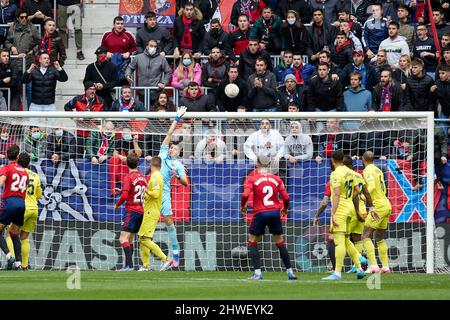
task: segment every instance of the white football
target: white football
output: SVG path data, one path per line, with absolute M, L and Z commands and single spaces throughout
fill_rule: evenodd
M 225 89 L 225 93 L 227 97 L 231 98 L 235 98 L 239 93 L 239 87 L 235 84 L 233 83 L 229 83 L 231 84 L 226 85 Z

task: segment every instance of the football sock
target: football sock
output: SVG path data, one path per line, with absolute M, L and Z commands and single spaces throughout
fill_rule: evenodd
M 348 236 L 346 236 L 345 239 L 345 243 L 346 249 L 356 268 L 361 268 L 361 264 L 359 260 L 360 255 L 361 256 L 358 251 L 350 240 Z
M 369 238 L 365 238 L 363 241 L 364 249 L 366 253 L 369 263 L 370 266 L 377 265 L 377 263 L 375 255 L 375 248 L 373 243 L 371 239 Z
M 125 265 L 129 267 L 133 267 L 132 261 L 132 257 L 131 250 L 129 242 L 125 242 L 121 244 L 123 245 L 122 246 L 124 251 L 125 257 Z
M 362 255 L 363 249 L 363 245 L 362 241 L 358 241 L 354 243 L 354 246 L 356 249 L 360 254 L 361 255 Z
M 278 247 L 280 254 L 280 256 L 287 270 L 291 268 L 291 265 L 289 255 L 285 245 L 284 241 L 282 242 L 276 243 L 277 248 Z
M 174 254 L 177 254 L 178 256 L 179 245 L 177 237 L 176 228 L 174 224 L 170 224 L 172 225 L 166 226 L 166 229 L 168 233 L 169 238 L 169 242 L 171 243 Z
M 130 244 L 131 256 L 132 258 L 133 256 L 134 251 L 134 247 L 133 243 L 128 243 Z
M 29 258 L 30 250 L 30 240 L 27 238 L 21 241 L 22 253 L 22 265 L 24 268 L 28 267 Z
M 6 238 L 6 243 L 9 250 L 9 253 L 10 251 L 12 257 L 15 257 L 14 250 L 14 248 L 12 240 L 9 234 L 9 233 L 8 231 Z
M 9 232 L 11 239 L 13 244 L 16 261 L 17 262 L 21 262 L 21 243 L 19 235 L 11 232 Z
M 150 248 L 148 245 L 148 241 L 149 243 L 150 239 L 143 239 L 139 238 L 139 240 L 141 255 L 143 266 L 145 268 L 149 268 L 150 266 Z
M 382 265 L 382 267 L 389 267 L 388 256 L 388 248 L 386 243 L 385 240 L 382 240 L 377 242 L 377 246 L 379 255 Z
M 249 241 L 248 244 L 249 249 L 249 253 L 252 263 L 254 270 L 256 270 L 260 269 L 260 256 L 257 243 Z
M 10 249 L 9 251 L 8 246 L 6 241 L 4 237 L 0 233 L 0 247 L 2 251 L 6 254 L 10 253 Z
M 336 261 L 335 258 L 335 246 L 334 241 L 330 241 L 328 242 L 327 243 L 327 249 L 329 257 L 331 261 L 333 270 L 335 270 Z
M 333 234 L 335 245 L 335 256 L 336 262 L 335 271 L 338 275 L 339 274 L 341 273 L 344 260 L 346 253 L 345 236 L 343 233 L 339 232 Z

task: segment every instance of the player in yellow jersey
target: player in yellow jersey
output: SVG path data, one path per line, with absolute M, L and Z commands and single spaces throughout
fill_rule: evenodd
M 355 176 L 355 185 L 357 185 L 359 190 L 358 194 L 359 204 L 359 209 L 360 219 L 355 215 L 350 222 L 349 232 L 350 234 L 350 238 L 360 255 L 362 255 L 363 249 L 362 236 L 364 228 L 365 220 L 367 216 L 366 204 L 369 207 L 373 207 L 372 200 L 370 194 L 367 189 L 365 180 L 362 175 L 354 170 L 353 165 L 353 161 L 350 156 L 346 155 L 344 158 L 344 165 L 353 171 Z M 357 268 L 353 265 L 351 269 L 347 273 L 355 273 Z M 363 268 L 367 267 L 367 265 L 362 265 Z
M 152 238 L 158 222 L 160 218 L 160 214 L 162 205 L 163 178 L 160 172 L 162 161 L 160 157 L 153 157 L 151 160 L 151 177 L 147 185 L 144 201 L 144 215 L 141 227 L 138 232 L 140 246 L 143 264 L 139 271 L 150 271 L 150 251 L 163 262 L 163 267 L 161 271 L 171 265 L 170 260 L 168 264 L 167 257 L 162 251 L 158 245 L 152 241 Z
M 374 154 L 370 151 L 366 151 L 363 155 L 363 163 L 365 168 L 363 174 L 369 192 L 372 198 L 374 209 L 365 221 L 365 226 L 363 236 L 363 244 L 370 264 L 367 273 L 373 273 L 380 272 L 380 269 L 377 263 L 375 255 L 375 248 L 371 238 L 374 233 L 379 255 L 382 265 L 381 273 L 389 273 L 391 272 L 388 261 L 388 248 L 384 238 L 387 225 L 392 209 L 391 204 L 386 194 L 386 186 L 383 173 L 380 169 L 373 164 L 374 158 Z
M 38 174 L 29 170 L 29 166 L 31 159 L 29 153 L 21 152 L 19 156 L 17 163 L 26 169 L 29 177 L 27 189 L 26 193 L 25 206 L 24 222 L 20 230 L 20 234 L 22 257 L 22 262 L 16 262 L 15 266 L 16 270 L 29 270 L 29 264 L 28 266 L 30 250 L 29 234 L 35 230 L 38 216 L 38 200 L 42 195 L 41 181 Z M 14 253 L 13 245 L 11 240 L 8 235 L 7 243 L 11 253 Z
M 332 173 L 330 179 L 330 184 L 332 192 L 332 205 L 331 214 L 332 224 L 331 229 L 335 244 L 335 250 L 336 264 L 334 273 L 329 276 L 321 279 L 324 280 L 337 280 L 341 279 L 341 272 L 345 256 L 347 251 L 357 269 L 357 279 L 363 278 L 365 274 L 361 267 L 361 263 L 366 263 L 365 258 L 360 255 L 349 238 L 349 232 L 350 222 L 353 216 L 359 216 L 358 187 L 355 183 L 355 179 L 354 172 L 343 165 L 344 155 L 342 151 L 338 150 L 332 153 L 331 162 L 335 169 Z

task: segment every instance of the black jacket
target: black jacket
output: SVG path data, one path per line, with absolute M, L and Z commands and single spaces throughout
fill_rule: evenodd
M 337 29 L 333 26 L 324 22 L 321 28 L 317 27 L 318 28 L 314 27 L 314 23 L 312 24 L 310 33 L 312 38 L 312 50 L 314 54 L 318 53 L 322 50 L 324 46 L 328 46 L 330 50 L 333 45 L 336 35 Z M 320 34 L 319 32 L 320 29 Z
M 392 84 L 392 90 L 391 100 L 392 98 L 391 107 L 391 111 L 405 111 L 406 106 L 405 105 L 404 96 L 402 90 L 400 86 L 397 82 L 393 81 Z M 374 88 L 372 92 L 372 108 L 376 111 L 382 111 L 381 102 L 381 97 L 382 89 L 380 84 L 377 84 Z
M 86 69 L 85 77 L 84 78 L 83 83 L 86 84 L 86 82 L 91 81 L 95 83 L 99 83 L 103 84 L 103 89 L 95 91 L 98 95 L 104 98 L 109 96 L 109 100 L 111 97 L 110 90 L 119 85 L 119 81 L 118 76 L 117 69 L 115 65 L 108 61 L 105 62 L 99 65 L 97 61 L 95 64 L 105 80 L 106 80 L 106 84 L 103 80 L 101 76 L 100 76 L 95 68 L 94 63 L 89 64 Z
M 313 53 L 311 49 L 312 43 L 311 35 L 304 25 L 300 23 L 291 26 L 286 23 L 284 23 L 282 27 L 282 33 L 284 37 L 285 41 L 285 46 L 282 50 L 290 50 L 298 54 L 307 55 L 309 59 Z
M 192 47 L 194 53 L 199 52 L 201 46 L 202 40 L 204 37 L 205 32 L 204 25 L 203 21 L 201 20 L 194 19 L 191 26 L 192 32 L 191 31 L 192 41 Z M 184 26 L 182 20 L 182 16 L 180 16 L 175 19 L 174 25 L 173 34 L 175 38 L 175 47 L 178 47 L 181 53 L 181 48 L 180 43 L 183 37 L 184 31 Z
M 46 158 L 51 159 L 53 154 L 59 154 L 60 160 L 65 161 L 69 160 L 71 158 L 76 158 L 76 145 L 74 136 L 70 133 L 64 130 L 62 137 L 58 137 L 53 133 L 47 136 L 46 143 Z
M 252 54 L 248 49 L 241 53 L 239 60 L 239 74 L 241 78 L 245 81 L 247 81 L 249 76 L 255 73 L 255 66 L 257 58 L 261 57 L 265 59 L 267 64 L 267 70 L 273 71 L 273 67 L 272 60 L 269 53 L 265 50 L 259 51 L 254 54 Z
M 3 88 L 7 87 L 9 88 L 16 87 L 19 85 L 20 79 L 19 71 L 14 63 L 9 62 L 7 65 L 0 63 L 0 87 L 4 87 Z M 9 83 L 4 83 L 3 80 L 8 77 L 12 78 L 11 79 Z
M 441 105 L 442 112 L 446 117 L 450 117 L 450 82 L 446 81 L 447 82 L 442 82 L 441 80 L 437 80 L 436 82 L 437 88 L 436 93 L 437 91 L 437 100 Z
M 200 52 L 205 55 L 209 55 L 214 47 L 218 47 L 222 51 L 223 51 L 226 56 L 232 55 L 232 50 L 230 38 L 228 33 L 224 32 L 223 30 L 219 30 L 219 33 L 216 35 L 212 35 L 211 31 L 206 33 L 201 44 Z
M 230 82 L 229 77 L 224 78 L 216 90 L 216 103 L 220 111 L 236 112 L 239 106 L 247 106 L 247 96 L 248 88 L 247 83 L 238 77 L 234 83 L 239 87 L 239 94 L 234 98 L 229 98 L 225 93 L 225 88 Z
M 69 79 L 63 68 L 60 72 L 53 67 L 48 67 L 45 73 L 46 74 L 42 74 L 38 66 L 32 70 L 32 73 L 25 72 L 22 77 L 22 82 L 25 83 L 32 82 L 32 95 L 31 102 L 36 104 L 45 105 L 55 104 L 55 92 L 57 81 L 65 82 Z
M 158 45 L 158 52 L 164 52 L 169 55 L 172 55 L 174 50 L 174 40 L 172 36 L 167 29 L 158 26 L 158 25 L 154 28 L 148 28 L 145 22 L 144 26 L 137 31 L 136 38 L 137 53 L 142 53 L 145 49 L 147 45 L 149 40 L 153 40 L 157 41 Z
M 308 87 L 301 85 L 297 85 L 295 90 L 292 94 L 287 92 L 285 84 L 277 89 L 278 93 L 278 99 L 279 103 L 280 111 L 284 112 L 288 112 L 288 107 L 290 102 L 295 102 L 298 106 L 300 111 L 307 111 L 307 93 Z
M 318 76 L 311 79 L 309 88 L 308 93 L 308 98 L 309 106 L 308 110 L 314 112 L 316 108 L 317 108 L 323 111 L 328 111 L 334 109 L 337 111 L 344 111 L 344 106 L 343 91 L 341 82 L 331 80 L 330 74 L 324 81 Z
M 351 44 L 346 45 L 341 51 L 337 52 L 336 46 L 333 46 L 329 49 L 331 49 L 331 60 L 342 70 L 345 66 L 353 61 L 353 49 Z
M 430 93 L 430 88 L 434 85 L 434 81 L 431 77 L 424 73 L 422 76 L 418 77 L 412 75 L 408 78 L 406 82 L 406 86 L 405 95 L 406 101 L 405 101 L 407 110 L 414 111 L 434 111 L 436 102 L 436 94 L 431 92 Z

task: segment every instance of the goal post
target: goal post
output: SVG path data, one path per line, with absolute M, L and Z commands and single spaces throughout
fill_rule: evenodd
M 344 112 L 282 112 L 252 113 L 248 112 L 196 113 L 187 112 L 174 135 L 182 151 L 180 160 L 188 172 L 189 186 L 184 188 L 175 181 L 172 187 L 172 202 L 178 237 L 181 246 L 182 270 L 216 270 L 239 271 L 249 270 L 246 241 L 251 215 L 243 216 L 239 211 L 239 203 L 244 181 L 256 167 L 246 154 L 249 149 L 245 142 L 252 133 L 259 130 L 259 121 L 269 119 L 273 129 L 279 131 L 285 140 L 290 133 L 292 121 L 298 121 L 305 135 L 311 138 L 314 156 L 292 164 L 287 159 L 277 160 L 275 172 L 282 176 L 292 201 L 288 218 L 283 222 L 287 245 L 296 268 L 301 271 L 326 271 L 330 263 L 326 247 L 329 222 L 329 209 L 323 214 L 318 227 L 312 226 L 312 220 L 323 195 L 323 190 L 330 175 L 328 145 L 320 137 L 335 138 L 336 134 L 328 126 L 329 119 L 337 119 L 348 153 L 360 159 L 354 162 L 358 169 L 362 170 L 361 153 L 363 148 L 381 148 L 379 144 L 397 151 L 402 148 L 401 161 L 392 154 L 387 159 L 377 160 L 385 172 L 391 199 L 394 203 L 395 218 L 388 225 L 388 238 L 395 272 L 448 272 L 448 264 L 436 241 L 434 217 L 434 116 L 432 112 Z M 31 127 L 38 126 L 44 140 L 57 128 L 63 129 L 73 136 L 71 154 L 54 165 L 43 149 L 32 163 L 32 168 L 37 170 L 44 184 L 36 233 L 32 235 L 30 264 L 39 269 L 64 269 L 74 264 L 83 269 L 114 269 L 122 265 L 122 254 L 117 237 L 121 220 L 120 214 L 112 209 L 118 195 L 112 194 L 113 186 L 120 185 L 124 172 L 123 158 L 111 155 L 101 164 L 92 164 L 85 148 L 84 154 L 77 154 L 79 147 L 87 147 L 88 137 L 96 134 L 97 140 L 111 121 L 117 145 L 129 133 L 141 143 L 142 153 L 139 169 L 146 175 L 149 171 L 148 156 L 156 156 L 172 119 L 177 115 L 173 112 L 0 112 L 0 128 L 6 128 L 19 146 L 24 144 Z M 271 243 L 271 238 L 266 235 L 261 243 L 263 264 L 266 270 L 279 271 L 283 269 L 277 250 Z M 164 224 L 161 219 L 154 238 L 170 256 L 171 249 Z M 422 192 L 412 191 L 412 179 L 427 169 Z M 208 147 L 208 136 L 215 136 L 213 153 Z M 362 127 L 365 120 L 380 123 L 375 127 Z M 77 140 L 79 130 L 86 131 L 86 140 Z M 395 138 L 399 131 L 407 132 L 405 140 Z M 218 161 L 220 144 L 226 154 Z M 255 148 L 254 153 L 271 151 Z M 158 266 L 159 261 L 152 259 L 152 265 Z M 315 156 L 324 151 L 320 161 Z M 141 260 L 135 255 L 136 265 Z M 326 131 L 317 133 L 318 127 Z M 7 162 L 0 159 L 0 166 Z M 347 127 L 346 123 L 358 125 Z M 407 157 L 408 148 L 412 157 Z

